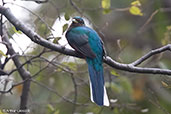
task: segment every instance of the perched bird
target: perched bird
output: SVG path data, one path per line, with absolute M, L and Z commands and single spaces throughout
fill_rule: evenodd
M 105 55 L 105 51 L 103 47 L 103 43 L 100 37 L 95 30 L 85 26 L 84 20 L 80 17 L 79 18 L 78 16 L 73 18 L 72 23 L 68 29 L 65 36 L 70 46 L 76 50 L 76 51 L 84 56 L 88 65 L 88 69 L 90 78 L 90 85 L 91 97 L 91 101 L 96 103 L 98 105 L 103 106 L 109 106 L 109 102 L 108 97 L 106 93 L 106 89 L 104 86 L 103 65 L 102 67 L 103 57 Z

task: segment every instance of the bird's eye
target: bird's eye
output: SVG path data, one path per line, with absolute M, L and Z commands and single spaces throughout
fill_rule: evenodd
M 75 23 L 77 23 L 79 22 L 75 19 L 71 20 Z

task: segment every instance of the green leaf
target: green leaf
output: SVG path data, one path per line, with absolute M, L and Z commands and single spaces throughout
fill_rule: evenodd
M 0 55 L 2 55 L 6 57 L 9 57 L 5 54 L 0 50 Z
M 60 37 L 56 37 L 53 41 L 53 43 L 58 44 L 58 41 L 62 38 Z
M 76 71 L 77 67 L 77 64 L 73 62 L 63 62 L 62 64 L 66 65 L 69 69 Z
M 51 104 L 47 104 L 48 109 L 52 112 L 53 111 L 55 110 L 53 106 Z
M 115 70 L 111 70 L 110 73 L 115 76 L 119 76 L 119 75 Z
M 166 27 L 167 29 L 167 30 L 171 31 L 171 25 Z
M 14 26 L 12 27 L 14 32 L 20 34 L 22 34 L 22 32 L 18 30 L 18 32 Z
M 111 0 L 102 0 L 101 3 L 101 5 L 103 9 L 103 14 L 107 14 L 111 12 L 110 8 L 111 6 Z
M 68 26 L 68 24 L 64 24 L 66 25 L 63 25 L 63 33 L 67 30 Z
M 105 9 L 109 9 L 111 5 L 111 0 L 102 0 L 101 3 L 102 8 Z
M 61 72 L 63 70 L 61 68 L 57 68 L 56 70 L 57 72 Z
M 61 111 L 57 110 L 52 114 L 60 114 L 60 112 Z
M 120 114 L 118 108 L 116 106 L 113 111 L 114 113 L 115 114 Z
M 39 22 L 37 23 L 35 24 L 37 24 L 36 29 L 38 30 L 36 30 L 40 36 L 45 37 L 50 33 L 50 31 L 46 25 L 45 23 Z
M 161 81 L 161 82 L 164 88 L 165 87 L 169 89 L 171 88 L 171 85 L 170 85 L 167 83 L 163 81 Z
M 165 45 L 171 43 L 171 26 L 167 26 L 166 28 L 166 32 L 164 34 L 164 38 L 161 39 L 162 46 L 163 45 Z
M 23 33 L 21 31 L 17 31 L 15 27 L 13 26 L 9 28 L 9 33 L 12 35 L 16 33 L 21 34 Z
M 4 111 L 2 110 L 0 108 L 0 114 L 8 114 L 8 113 L 4 112 L 8 110 L 4 109 Z
M 161 82 L 164 87 L 168 87 L 169 86 L 166 82 L 162 81 Z
M 70 18 L 69 14 L 67 13 L 65 13 L 64 17 L 67 22 Z
M 118 39 L 117 42 L 117 44 L 120 50 L 121 50 L 127 46 L 127 41 L 125 40 Z
M 109 9 L 104 9 L 103 12 L 103 14 L 107 14 L 111 12 L 111 10 Z
M 130 6 L 129 11 L 132 15 L 136 15 L 143 16 L 143 13 L 142 13 L 140 8 L 138 8 L 142 5 L 141 4 L 139 0 L 135 0 L 137 1 L 133 1 L 131 4 L 131 8 Z
M 130 4 L 133 6 L 141 6 L 141 4 L 139 0 L 135 0 L 137 1 L 134 1 Z
M 143 13 L 142 13 L 140 8 L 136 6 L 131 6 L 129 10 L 129 11 L 132 15 L 136 15 L 143 16 Z

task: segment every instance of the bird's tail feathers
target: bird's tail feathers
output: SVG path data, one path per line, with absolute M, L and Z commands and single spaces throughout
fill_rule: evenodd
M 91 97 L 91 101 L 94 102 L 99 105 L 101 106 L 105 105 L 103 106 L 109 106 L 109 102 L 108 97 L 106 91 L 106 89 L 104 85 L 103 69 L 104 68 L 100 68 L 103 70 L 97 71 L 93 66 L 93 65 L 88 64 L 89 73 L 90 77 L 90 89 Z

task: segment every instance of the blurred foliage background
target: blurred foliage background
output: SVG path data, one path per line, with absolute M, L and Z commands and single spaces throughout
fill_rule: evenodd
M 32 43 L 31 43 L 27 52 L 25 49 L 20 55 L 20 60 L 24 63 L 26 62 L 25 68 L 30 72 L 33 77 L 30 90 L 29 102 L 28 106 L 32 114 L 68 114 L 72 113 L 77 114 L 171 114 L 171 78 L 166 75 L 156 75 L 131 73 L 114 69 L 105 64 L 104 63 L 105 78 L 108 95 L 111 103 L 110 107 L 99 107 L 90 101 L 88 74 L 87 66 L 84 60 L 63 55 Z M 63 40 L 66 29 L 68 25 L 67 24 L 71 22 L 71 18 L 76 15 L 83 16 L 89 25 L 98 32 L 104 42 L 105 47 L 107 51 L 107 55 L 111 56 L 113 59 L 122 63 L 130 63 L 134 61 L 151 50 L 169 44 L 171 40 L 171 0 L 142 0 L 138 1 L 132 0 L 48 0 L 43 3 L 33 0 L 11 1 L 12 2 L 7 2 L 6 5 L 11 4 L 18 7 L 24 7 L 23 11 L 27 11 L 29 14 L 23 22 L 44 38 L 60 45 L 60 40 Z M 154 67 L 171 69 L 171 52 L 165 52 L 152 57 L 140 65 L 143 67 Z M 22 85 L 13 88 L 13 94 L 2 94 L 0 98 L 1 108 L 18 108 L 22 89 Z M 7 23 L 10 37 L 14 40 L 12 37 L 16 34 L 20 35 L 10 23 Z M 20 82 L 19 73 L 15 72 L 10 77 L 13 83 Z M 4 69 L 9 71 L 16 68 L 10 60 Z M 52 27 L 57 20 L 60 25 L 56 24 L 55 32 L 64 31 L 59 35 L 54 35 Z M 27 7 L 28 4 L 36 5 L 36 9 L 32 10 Z M 4 85 L 4 81 L 1 77 L 1 86 Z M 20 5 L 17 5 L 19 2 L 24 4 Z

